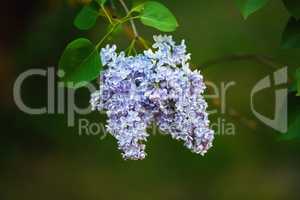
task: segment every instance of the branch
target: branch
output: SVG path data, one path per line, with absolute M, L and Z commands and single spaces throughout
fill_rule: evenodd
M 137 37 L 138 39 L 139 35 L 134 22 L 132 18 L 130 21 L 130 22 L 132 29 L 132 30 L 136 39 Z M 129 10 L 127 6 L 123 0 L 119 0 L 120 3 L 123 7 L 127 15 L 128 14 L 129 14 L 130 11 Z

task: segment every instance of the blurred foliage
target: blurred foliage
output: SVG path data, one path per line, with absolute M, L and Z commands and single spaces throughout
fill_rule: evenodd
M 282 35 L 282 47 L 287 48 L 299 48 L 300 46 L 300 21 L 299 21 L 294 18 L 290 18 L 290 19 Z
M 300 48 L 300 23 L 299 19 L 300 15 L 300 2 L 292 0 L 282 0 L 285 6 L 289 12 L 291 16 L 282 34 L 282 38 L 281 45 L 284 48 Z M 235 0 L 240 9 L 245 19 L 256 11 L 263 7 L 267 4 L 268 0 Z M 299 120 L 300 116 L 300 112 L 299 108 L 294 106 L 292 110 L 297 110 L 289 118 L 296 118 L 291 120 L 293 121 L 289 126 L 289 130 L 284 138 L 287 139 L 296 138 L 300 138 L 300 125 Z M 295 92 L 295 88 L 296 88 L 298 96 L 300 92 L 300 88 L 299 84 L 300 80 L 299 69 L 298 69 L 293 76 L 295 79 L 290 87 L 292 89 L 291 91 Z
M 299 19 L 300 17 L 300 3 L 299 1 L 291 0 L 283 0 L 284 3 L 286 7 L 289 11 L 290 14 L 297 19 Z

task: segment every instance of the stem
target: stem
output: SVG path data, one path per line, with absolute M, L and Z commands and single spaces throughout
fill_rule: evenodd
M 128 21 L 133 21 L 131 20 L 140 18 L 140 16 L 136 16 L 130 17 L 126 16 L 128 17 L 124 17 L 123 20 L 120 20 L 120 23 L 124 23 Z M 138 37 L 140 37 L 139 35 Z
M 143 48 L 147 49 L 150 47 L 147 44 L 147 43 L 139 34 L 136 28 L 134 21 L 134 19 L 137 19 L 141 17 L 139 16 L 131 16 L 131 15 L 133 12 L 133 10 L 129 10 L 127 6 L 123 0 L 119 0 L 120 3 L 124 9 L 126 13 L 126 16 L 122 19 L 121 20 L 115 19 L 120 23 L 124 23 L 128 21 L 130 21 L 130 35 L 128 32 L 128 37 L 134 39 L 136 39 L 136 43 L 138 42 Z M 136 50 L 133 46 L 133 50 L 135 51 L 136 54 Z M 111 1 L 112 3 L 112 0 Z
M 138 39 L 142 45 L 143 45 L 145 49 L 149 49 L 149 47 L 147 43 L 142 37 L 138 37 Z
M 97 50 L 102 44 L 110 35 L 116 28 L 119 24 L 120 23 L 113 25 L 112 27 L 101 40 L 97 43 L 96 48 Z
M 110 16 L 103 5 L 101 5 L 101 8 L 103 11 L 110 24 L 113 24 L 112 19 L 111 20 Z
M 131 55 L 132 50 L 134 49 L 134 44 L 135 46 L 136 39 L 134 38 L 130 44 L 128 48 L 128 55 Z
M 130 23 L 132 28 L 132 30 L 136 39 L 137 37 L 138 39 L 139 35 L 134 22 L 133 19 L 134 18 L 130 19 Z M 127 6 L 123 0 L 119 0 L 120 3 L 123 7 L 128 17 L 129 15 L 130 17 L 130 12 Z
M 133 47 L 133 51 L 135 55 L 137 55 L 137 51 L 136 51 L 135 47 Z
M 128 18 L 124 18 L 124 19 L 117 22 L 113 24 L 112 23 L 112 27 L 98 43 L 97 42 L 96 49 L 97 49 L 102 45 L 105 40 L 109 37 L 111 33 L 113 33 L 114 30 L 121 24 L 133 19 L 137 18 L 139 17 L 126 17 Z

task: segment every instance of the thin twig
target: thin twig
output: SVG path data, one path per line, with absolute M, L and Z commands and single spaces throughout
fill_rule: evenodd
M 130 22 L 132 29 L 132 30 L 136 39 L 137 37 L 138 39 L 139 35 L 137 30 L 133 19 L 131 19 Z M 128 15 L 130 11 L 129 10 L 127 6 L 123 0 L 119 0 L 119 1 L 123 7 L 127 15 Z
M 110 24 L 113 24 L 112 20 L 109 14 L 106 9 L 102 4 L 101 7 L 101 8 L 103 11 Z
M 131 53 L 134 47 L 136 40 L 137 39 L 133 39 L 129 46 L 125 52 L 127 52 L 127 55 L 131 55 Z
M 101 40 L 97 43 L 96 48 L 96 49 L 100 49 L 99 48 L 103 43 L 110 35 L 112 32 L 113 34 L 113 32 L 116 28 L 118 25 L 117 23 L 117 25 L 113 25 L 112 27 Z

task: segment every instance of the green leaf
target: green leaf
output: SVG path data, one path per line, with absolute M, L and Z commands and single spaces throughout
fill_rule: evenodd
M 174 31 L 178 26 L 177 20 L 170 10 L 160 3 L 158 2 L 153 1 L 149 1 L 144 4 L 144 5 L 143 9 L 139 8 L 138 10 L 141 10 L 140 18 L 142 23 L 145 25 L 153 27 L 161 31 L 168 32 Z
M 87 30 L 93 27 L 95 24 L 99 15 L 98 7 L 95 3 L 91 3 L 91 4 L 84 6 L 81 10 L 76 17 L 74 21 L 74 24 L 78 29 L 83 30 Z
M 296 92 L 297 90 L 297 81 L 292 82 L 289 86 L 288 89 L 289 94 L 291 92 Z
M 97 3 L 101 6 L 103 6 L 106 2 L 108 0 L 96 0 Z
M 288 89 L 289 93 L 293 93 L 297 92 L 296 95 L 296 96 L 300 96 L 300 68 L 299 68 L 297 69 L 296 69 L 293 82 L 290 84 L 289 85 Z
M 284 137 L 284 139 L 293 139 L 300 138 L 300 114 L 297 114 L 299 115 L 295 117 L 291 123 L 288 129 L 288 131 Z
M 297 19 L 300 19 L 300 1 L 298 0 L 283 0 L 284 3 L 286 7 L 289 11 L 290 14 Z
M 65 75 L 62 77 L 62 81 L 66 83 L 70 87 L 79 87 L 84 86 L 87 82 L 95 79 L 99 74 L 102 67 L 99 56 L 98 52 L 93 44 L 87 39 L 83 38 L 80 38 L 73 41 L 68 45 L 64 51 L 59 63 L 59 69 L 64 71 Z M 72 83 L 71 85 L 68 83 Z
M 282 135 L 280 138 L 284 140 L 299 139 L 300 137 L 300 115 L 299 111 L 297 112 L 296 112 L 291 115 L 289 115 L 289 123 L 288 132 Z M 295 110 L 299 110 L 300 108 L 299 106 L 295 108 Z
M 295 18 L 291 17 L 288 22 L 282 35 L 282 36 L 281 46 L 284 48 L 300 48 L 300 20 L 296 20 Z
M 257 11 L 266 5 L 269 0 L 235 0 L 244 18 L 245 19 L 255 12 Z
M 296 71 L 296 75 L 297 87 L 297 94 L 295 95 L 300 96 L 300 69 L 299 67 Z

